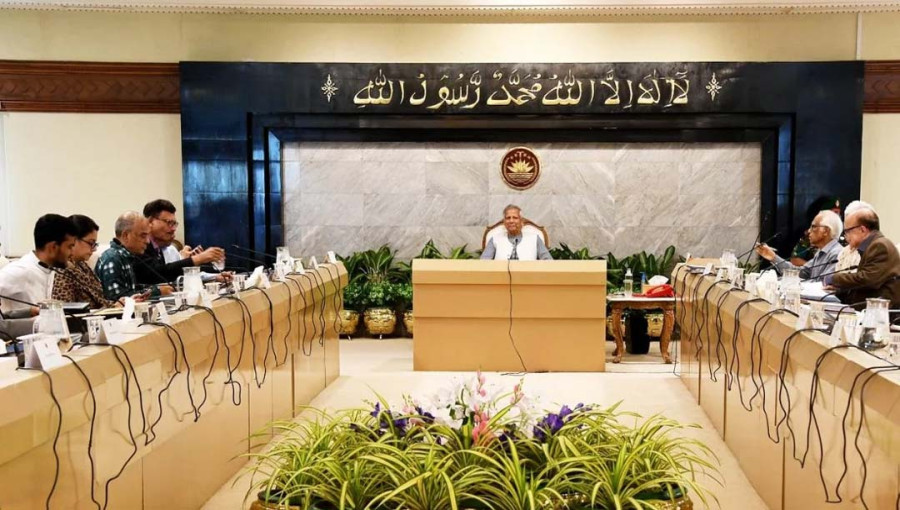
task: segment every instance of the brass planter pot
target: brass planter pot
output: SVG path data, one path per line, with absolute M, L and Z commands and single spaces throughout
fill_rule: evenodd
M 403 313 L 403 323 L 407 332 L 410 337 L 412 337 L 414 333 L 414 316 L 412 310 L 409 310 Z
M 664 315 L 661 313 L 647 313 L 646 318 L 648 326 L 648 336 L 653 337 L 659 337 L 662 335 L 663 327 Z
M 389 308 L 369 308 L 364 313 L 364 323 L 369 334 L 373 336 L 378 335 L 380 339 L 384 335 L 390 335 L 395 331 L 397 319 L 393 309 Z
M 355 334 L 358 328 L 360 316 L 359 312 L 352 310 L 345 310 L 340 310 L 340 329 L 339 334 L 350 337 Z

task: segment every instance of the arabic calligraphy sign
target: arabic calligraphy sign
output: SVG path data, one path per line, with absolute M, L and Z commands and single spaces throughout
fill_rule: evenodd
M 627 112 L 632 111 L 692 111 L 714 109 L 718 100 L 738 78 L 732 75 L 734 69 L 707 64 L 638 64 L 527 64 L 523 65 L 453 64 L 352 64 L 321 65 L 318 86 L 318 104 L 332 111 L 449 113 L 523 111 Z

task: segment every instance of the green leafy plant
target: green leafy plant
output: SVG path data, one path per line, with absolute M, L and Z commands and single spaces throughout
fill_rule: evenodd
M 398 285 L 387 281 L 373 281 L 364 283 L 363 292 L 363 302 L 364 308 L 393 308 L 397 303 L 398 296 L 397 291 Z
M 575 250 L 571 249 L 566 243 L 560 243 L 558 247 L 551 248 L 549 251 L 554 260 L 591 260 L 597 258 L 589 253 L 589 249 L 585 247 Z
M 356 281 L 352 281 L 343 289 L 343 309 L 350 310 L 361 312 L 364 310 L 365 296 L 365 291 L 364 284 L 358 280 Z
M 718 481 L 717 460 L 708 447 L 686 436 L 687 427 L 660 415 L 644 419 L 634 413 L 619 411 L 618 404 L 607 408 L 591 405 L 563 406 L 557 411 L 537 411 L 519 384 L 510 392 L 494 391 L 480 373 L 476 379 L 424 400 L 432 403 L 427 407 L 406 396 L 402 408 L 391 408 L 382 397 L 369 409 L 349 409 L 330 414 L 310 408 L 307 420 L 274 423 L 271 431 L 279 438 L 267 449 L 250 455 L 254 460 L 248 472 L 254 476 L 250 491 L 259 491 L 259 497 L 280 508 L 288 504 L 308 508 L 441 510 L 445 509 L 488 508 L 497 510 L 576 509 L 650 509 L 690 494 L 710 507 L 710 492 L 696 481 L 700 474 Z M 256 436 L 266 439 L 268 432 Z
M 399 312 L 404 312 L 408 310 L 412 310 L 413 304 L 413 288 L 411 283 L 398 283 L 400 284 L 395 284 L 394 291 L 396 299 L 397 308 Z
M 388 282 L 399 282 L 404 280 L 404 275 L 402 271 L 395 262 L 395 255 L 396 251 L 391 250 L 388 245 L 383 245 L 375 250 L 369 250 L 359 253 L 359 267 L 364 279 L 367 283 Z

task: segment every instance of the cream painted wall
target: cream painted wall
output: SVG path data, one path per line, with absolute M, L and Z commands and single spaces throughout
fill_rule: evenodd
M 20 11 L 0 10 L 0 59 L 172 62 L 183 60 L 274 61 L 494 62 L 631 61 L 721 61 L 849 60 L 857 55 L 857 27 L 861 27 L 861 58 L 900 58 L 900 14 L 866 14 L 859 23 L 855 15 L 713 16 L 570 18 L 465 18 L 309 16 L 289 15 L 219 15 Z M 46 190 L 59 200 L 60 210 L 96 210 L 107 234 L 117 210 L 142 204 L 120 196 L 114 179 L 124 179 L 137 194 L 181 198 L 180 126 L 176 115 L 67 115 L 7 114 L 2 116 L 7 189 L 0 196 L 13 198 L 7 220 L 11 252 L 25 249 L 33 220 L 41 206 L 24 197 L 32 191 L 21 187 L 43 173 L 55 182 L 66 183 L 66 189 Z M 886 198 L 874 197 L 896 161 L 889 147 L 900 145 L 897 121 L 865 116 L 863 197 L 878 202 Z M 887 203 L 880 208 L 890 215 L 885 224 L 900 224 L 900 212 L 890 212 Z M 114 197 L 98 200 L 92 190 L 95 182 Z M 65 169 L 86 177 L 73 179 Z M 158 178 L 148 179 L 149 172 L 159 172 Z
M 9 254 L 20 255 L 33 248 L 32 231 L 35 220 L 44 213 L 53 212 L 66 215 L 80 213 L 92 217 L 100 226 L 101 242 L 108 242 L 113 234 L 113 224 L 118 214 L 129 209 L 140 210 L 147 201 L 157 198 L 169 198 L 182 214 L 182 192 L 180 137 L 180 123 L 178 115 L 71 114 L 7 113 L 0 116 L 5 147 L 5 186 L 2 191 L 2 199 L 6 204 L 7 224 L 3 224 Z
M 863 168 L 861 198 L 872 204 L 882 219 L 882 232 L 896 242 L 900 242 L 900 199 L 897 194 L 900 189 L 900 120 L 900 114 L 866 114 L 863 123 Z

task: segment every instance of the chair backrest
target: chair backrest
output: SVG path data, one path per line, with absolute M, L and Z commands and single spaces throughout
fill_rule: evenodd
M 538 225 L 530 220 L 522 217 L 523 225 L 523 233 L 532 233 L 541 236 L 545 245 L 549 250 L 549 237 L 546 229 L 542 226 Z M 503 220 L 501 220 L 496 223 L 485 228 L 482 241 L 482 250 L 485 249 L 488 240 L 495 235 L 506 232 Z

